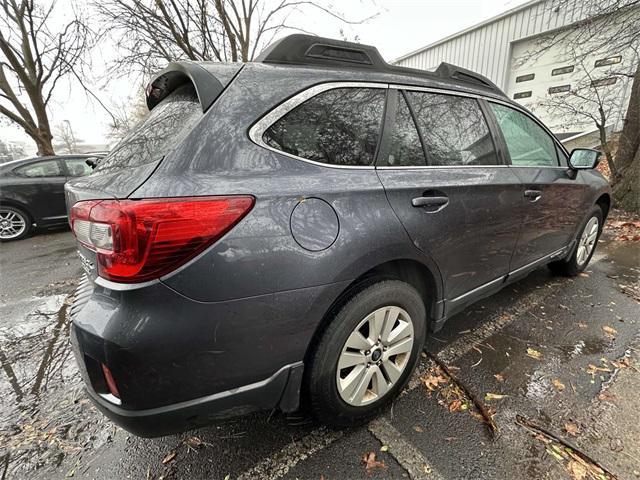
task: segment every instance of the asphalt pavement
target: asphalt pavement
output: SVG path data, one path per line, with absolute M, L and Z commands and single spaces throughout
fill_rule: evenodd
M 81 271 L 70 232 L 64 231 L 37 235 L 24 241 L 0 244 L 0 362 L 0 478 L 158 479 L 162 478 L 197 479 L 331 479 L 400 478 L 439 479 L 640 478 L 639 364 L 640 330 L 640 304 L 636 294 L 639 280 L 640 242 L 615 240 L 613 234 L 605 235 L 586 273 L 576 278 L 553 277 L 545 267 L 451 319 L 442 330 L 429 338 L 421 363 L 408 388 L 382 416 L 363 428 L 330 430 L 303 415 L 286 416 L 272 411 L 230 420 L 192 432 L 156 439 L 140 439 L 114 426 L 94 409 L 85 396 L 68 343 L 67 307 Z

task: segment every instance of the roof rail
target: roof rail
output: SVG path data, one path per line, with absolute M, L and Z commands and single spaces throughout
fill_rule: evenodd
M 388 66 L 378 51 L 376 47 L 332 39 L 303 34 L 292 34 L 277 41 L 265 48 L 257 58 L 256 62 L 283 64 L 338 66 L 346 66 L 374 69 L 380 69 Z
M 499 91 L 502 93 L 498 86 L 496 85 L 490 80 L 484 76 L 473 71 L 444 62 L 441 62 L 435 72 L 439 77 L 447 79 L 454 79 L 465 82 L 478 84 L 491 89 Z
M 277 41 L 265 48 L 257 58 L 256 62 L 276 64 L 303 65 L 312 65 L 372 70 L 382 72 L 449 80 L 475 85 L 489 89 L 503 96 L 505 95 L 493 82 L 481 75 L 466 69 L 443 62 L 434 72 L 409 68 L 388 64 L 382 57 L 376 47 L 372 46 L 303 34 L 292 34 Z

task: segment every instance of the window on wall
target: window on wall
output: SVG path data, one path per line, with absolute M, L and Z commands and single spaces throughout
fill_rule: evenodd
M 548 93 L 551 94 L 555 94 L 568 92 L 572 89 L 570 85 L 560 85 L 562 86 L 557 86 L 551 87 L 548 89 Z
M 599 79 L 591 81 L 591 85 L 594 87 L 598 87 L 612 85 L 616 83 L 617 81 L 617 77 L 611 77 L 607 78 Z
M 381 127 L 386 95 L 386 90 L 370 88 L 338 88 L 323 92 L 306 101 L 286 114 L 265 131 L 263 138 L 266 144 L 281 151 L 306 159 L 334 165 L 357 166 L 365 166 L 373 164 Z
M 528 116 L 514 109 L 498 104 L 491 103 L 491 108 L 494 113 L 507 145 L 512 165 L 517 166 L 559 166 L 555 143 L 549 134 L 539 125 Z
M 398 92 L 398 102 L 391 140 L 391 145 L 389 154 L 387 161 L 387 166 L 426 166 L 426 161 L 418 131 L 405 98 L 401 92 Z
M 486 121 L 478 103 L 475 99 L 450 95 L 411 91 L 406 94 L 413 109 L 425 146 L 428 165 L 439 166 L 480 165 L 493 165 L 498 164 L 498 160 L 491 135 Z
M 26 177 L 48 177 L 63 176 L 59 164 L 57 160 L 49 160 L 47 161 L 37 162 L 21 167 L 19 167 L 14 170 L 16 174 Z
M 531 73 L 532 74 L 527 74 L 519 76 L 516 77 L 516 83 L 519 83 L 529 81 L 534 79 L 535 78 L 535 74 Z
M 554 69 L 552 71 L 551 75 L 554 76 L 570 73 L 574 72 L 574 67 L 572 64 L 571 66 L 567 66 Z
M 532 96 L 532 91 L 524 91 L 522 92 L 518 92 L 514 94 L 513 98 L 515 99 L 519 99 L 528 98 Z
M 595 67 L 601 67 L 621 63 L 622 59 L 621 55 L 616 55 L 618 56 L 613 56 L 601 59 L 595 61 Z

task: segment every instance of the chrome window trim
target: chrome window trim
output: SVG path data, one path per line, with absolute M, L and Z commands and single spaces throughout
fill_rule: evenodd
M 307 100 L 321 93 L 332 89 L 343 88 L 368 88 L 391 89 L 409 91 L 417 91 L 466 97 L 500 104 L 518 111 L 528 117 L 541 127 L 564 152 L 569 156 L 564 147 L 546 126 L 519 105 L 495 97 L 456 90 L 452 90 L 434 87 L 424 87 L 411 85 L 391 84 L 376 82 L 348 81 L 338 81 L 318 84 L 308 88 L 279 104 L 264 115 L 250 127 L 248 134 L 250 139 L 254 144 L 276 153 L 307 163 L 328 168 L 343 169 L 366 170 L 382 169 L 387 170 L 401 170 L 412 169 L 417 170 L 445 168 L 540 168 L 565 170 L 569 167 L 560 166 L 508 165 L 461 165 L 441 166 L 437 165 L 419 166 L 381 166 L 369 165 L 365 166 L 337 165 L 319 162 L 294 155 L 270 146 L 264 142 L 263 137 L 264 132 L 282 117 Z
M 319 94 L 329 90 L 340 88 L 374 88 L 387 90 L 390 86 L 386 83 L 372 82 L 326 82 L 308 88 L 279 104 L 258 120 L 254 125 L 250 127 L 248 134 L 251 141 L 257 145 L 279 154 L 301 161 L 315 165 L 330 168 L 341 169 L 372 170 L 376 169 L 375 165 L 337 165 L 315 161 L 282 151 L 269 145 L 264 142 L 263 137 L 265 131 L 289 112 L 309 99 Z M 384 113 L 382 119 L 384 123 Z
M 467 168 L 465 169 L 474 168 L 478 169 L 495 168 L 507 168 L 511 165 L 438 165 L 416 166 L 391 166 L 385 165 L 383 166 L 377 166 L 376 169 L 387 170 L 413 170 L 436 169 L 454 169 Z

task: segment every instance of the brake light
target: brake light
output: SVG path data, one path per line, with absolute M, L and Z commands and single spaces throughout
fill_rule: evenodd
M 95 200 L 76 203 L 71 210 L 70 217 L 72 230 L 79 242 L 96 252 L 96 260 L 99 276 L 109 280 L 126 283 L 137 283 L 160 277 L 174 270 L 203 251 L 235 226 L 251 209 L 255 199 L 250 196 L 227 196 L 223 197 L 202 197 L 134 200 Z

